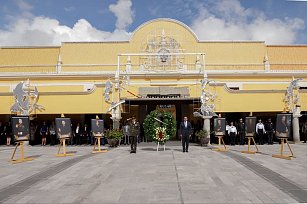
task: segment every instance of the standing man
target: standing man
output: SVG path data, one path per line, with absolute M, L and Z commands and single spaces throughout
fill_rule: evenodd
M 43 121 L 43 124 L 40 129 L 40 133 L 42 141 L 41 145 L 44 146 L 46 145 L 46 138 L 48 134 L 49 130 L 48 126 L 47 126 L 45 121 Z
M 136 153 L 137 143 L 138 142 L 137 139 L 140 131 L 140 127 L 139 122 L 137 122 L 135 117 L 132 117 L 131 121 L 129 125 L 130 132 L 129 137 L 131 144 L 131 149 L 130 153 Z
M 81 130 L 80 123 L 77 123 L 77 125 L 74 130 L 75 144 L 77 145 L 81 145 Z
M 129 145 L 129 137 L 130 127 L 127 122 L 123 127 L 124 139 L 124 145 L 127 145 L 125 144 Z
M 237 130 L 235 126 L 234 127 L 233 122 L 231 122 L 228 130 L 228 133 L 230 137 L 230 145 L 235 145 L 236 136 L 237 134 Z
M 240 145 L 244 145 L 245 143 L 245 134 L 244 136 L 245 128 L 245 123 L 244 125 L 243 120 L 244 119 L 240 118 L 240 122 L 239 120 L 237 131 L 238 129 L 238 134 L 240 142 Z
M 266 124 L 265 128 L 267 132 L 268 139 L 268 143 L 269 145 L 273 145 L 273 141 L 274 127 L 273 123 L 271 122 L 271 118 L 269 118 L 267 123 Z
M 266 133 L 265 128 L 260 118 L 259 121 L 256 125 L 256 132 L 258 136 L 258 139 L 259 145 L 263 145 L 263 135 Z
M 181 122 L 180 127 L 180 135 L 182 142 L 183 152 L 188 152 L 189 142 L 190 137 L 191 139 L 192 130 L 191 123 L 189 122 L 187 117 L 185 115 L 183 122 Z
M 306 143 L 307 135 L 307 121 L 305 121 L 302 127 L 302 130 L 304 138 L 304 143 Z

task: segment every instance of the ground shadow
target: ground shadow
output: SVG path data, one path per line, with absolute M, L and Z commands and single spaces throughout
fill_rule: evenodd
M 151 147 L 153 148 L 148 147 L 146 148 L 140 148 L 140 150 L 149 151 L 157 151 L 156 147 Z M 161 148 L 160 146 L 159 151 L 163 151 L 164 148 L 162 146 Z M 165 147 L 165 151 L 170 150 L 172 149 L 170 148 L 166 148 Z

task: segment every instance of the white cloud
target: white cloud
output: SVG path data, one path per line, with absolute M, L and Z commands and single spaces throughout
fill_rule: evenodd
M 87 20 L 83 19 L 78 20 L 72 28 L 60 24 L 58 20 L 45 17 L 36 17 L 32 19 L 28 19 L 22 18 L 17 20 L 11 25 L 9 30 L 0 30 L 0 46 L 26 46 L 59 45 L 63 42 L 76 41 L 97 41 L 120 40 L 125 40 L 129 39 L 130 34 L 125 31 L 121 30 L 116 30 L 113 32 L 102 31 L 97 29 L 90 24 Z
M 123 30 L 133 22 L 134 12 L 132 9 L 132 1 L 130 0 L 117 0 L 119 1 L 115 4 L 111 4 L 109 7 L 109 10 L 114 13 L 114 14 L 117 18 L 116 24 L 116 28 L 119 30 Z
M 119 0 L 118 4 L 112 7 L 117 17 L 118 17 L 117 22 L 120 25 L 112 32 L 99 30 L 94 27 L 85 19 L 79 19 L 72 28 L 65 25 L 61 25 L 58 20 L 42 16 L 34 16 L 31 12 L 33 7 L 23 0 L 16 0 L 16 4 L 21 11 L 21 15 L 13 17 L 8 25 L 4 29 L 0 30 L 0 46 L 46 46 L 59 45 L 63 42 L 78 41 L 117 41 L 128 40 L 131 34 L 123 29 L 132 22 L 132 15 L 129 11 L 132 4 L 130 1 L 125 1 Z M 127 2 L 129 9 L 123 10 L 129 15 L 128 17 L 124 14 L 119 14 L 123 6 L 127 6 Z
M 223 1 L 217 1 L 210 10 L 210 11 L 204 7 L 200 8 L 198 17 L 193 21 L 191 27 L 198 36 L 200 40 L 245 40 L 264 41 L 268 44 L 292 44 L 296 42 L 298 37 L 299 31 L 304 28 L 304 21 L 298 18 L 268 19 L 263 12 L 253 9 L 247 9 L 243 7 L 238 0 L 225 0 Z

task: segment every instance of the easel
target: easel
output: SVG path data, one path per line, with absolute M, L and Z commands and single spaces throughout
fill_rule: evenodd
M 157 153 L 159 150 L 159 141 L 157 144 Z M 163 151 L 165 151 L 165 141 L 163 144 Z
M 28 161 L 32 161 L 34 158 L 29 157 L 27 158 L 24 157 L 24 141 L 18 141 L 16 144 L 15 148 L 10 161 L 14 164 Z M 16 151 L 18 147 L 19 146 L 20 146 L 21 152 L 21 158 L 14 160 L 14 158 Z
M 274 155 L 273 153 L 272 157 L 277 158 L 285 159 L 290 160 L 292 159 L 290 158 L 295 156 L 294 155 L 290 146 L 287 139 L 289 138 L 287 137 L 278 137 L 280 138 L 277 138 L 281 140 L 280 149 L 280 155 Z M 291 155 L 284 155 L 283 150 L 284 152 L 284 143 L 286 143 L 287 144 L 289 149 L 291 153 Z
M 224 135 L 223 132 L 216 132 L 216 137 L 218 137 L 218 147 L 213 149 L 213 150 L 218 151 L 224 152 L 228 150 L 227 149 L 223 139 Z M 224 148 L 221 147 L 221 143 L 223 144 Z
M 246 136 L 248 139 L 248 150 L 245 150 L 241 151 L 241 153 L 252 154 L 258 153 L 259 151 L 253 136 L 253 133 L 247 133 Z M 250 146 L 251 140 L 252 140 L 257 151 L 252 151 Z
M 101 141 L 101 136 L 97 136 L 96 134 L 95 139 L 95 141 L 92 153 L 104 153 L 108 151 L 105 149 L 101 150 L 100 139 Z M 98 149 L 96 149 L 96 144 L 98 144 Z
M 70 139 L 68 138 L 60 138 L 60 143 L 58 151 L 59 152 L 55 155 L 58 157 L 72 156 L 75 155 L 71 153 L 67 153 L 66 150 L 66 139 Z M 61 147 L 63 148 L 63 153 L 60 153 Z

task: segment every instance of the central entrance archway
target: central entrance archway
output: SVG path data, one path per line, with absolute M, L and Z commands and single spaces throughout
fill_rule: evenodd
M 191 122 L 194 130 L 194 132 L 202 128 L 203 120 L 200 118 L 193 117 L 193 112 L 200 106 L 197 102 L 200 98 L 141 98 L 137 99 L 125 99 L 126 103 L 125 104 L 125 112 L 122 113 L 122 117 L 123 121 L 125 121 L 132 116 L 136 116 L 142 125 L 144 120 L 148 114 L 152 111 L 157 110 L 162 110 L 171 112 L 175 116 L 177 123 L 177 131 L 179 128 L 180 123 L 183 117 L 187 116 Z M 180 140 L 177 133 L 176 140 Z M 144 142 L 144 135 L 140 135 L 142 136 Z M 192 141 L 195 141 L 195 138 L 192 138 Z

